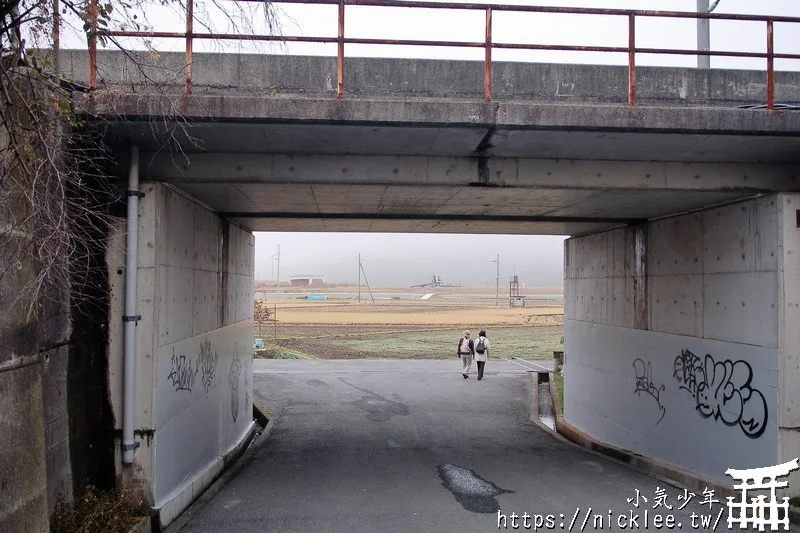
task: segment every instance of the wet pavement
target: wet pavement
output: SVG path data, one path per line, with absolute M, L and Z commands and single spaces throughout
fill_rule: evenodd
M 257 360 L 254 369 L 255 402 L 268 408 L 275 423 L 266 438 L 259 436 L 227 483 L 205 503 L 196 506 L 180 520 L 181 532 L 411 532 L 434 531 L 473 532 L 546 529 L 568 531 L 647 529 L 727 530 L 725 501 L 702 505 L 703 494 L 694 495 L 621 464 L 559 440 L 530 421 L 531 379 L 526 363 L 489 360 L 483 381 L 462 378 L 458 359 L 450 361 L 311 361 Z

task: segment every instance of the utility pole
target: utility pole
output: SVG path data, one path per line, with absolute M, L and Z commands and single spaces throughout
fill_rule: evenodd
M 698 51 L 710 51 L 710 19 L 704 18 L 697 18 L 697 45 Z M 697 0 L 697 13 L 710 13 L 714 11 L 719 4 L 721 0 L 715 0 L 713 4 L 709 7 L 709 0 Z M 698 68 L 705 69 L 710 69 L 710 55 L 698 55 Z
M 710 48 L 710 20 L 706 18 L 697 18 L 697 45 L 698 51 L 708 51 Z M 697 55 L 697 64 L 699 69 L 710 69 L 710 56 L 706 55 Z M 697 0 L 697 13 L 709 13 L 709 0 Z
M 500 305 L 499 304 L 499 277 L 500 279 L 499 270 L 499 266 L 500 264 L 499 259 L 499 255 L 498 253 L 496 262 L 497 264 L 496 285 L 496 306 Z
M 279 295 L 280 275 L 280 244 L 278 244 L 277 247 L 277 252 L 276 256 L 277 264 L 277 270 L 276 287 L 276 291 Z
M 53 0 L 53 41 L 54 57 L 53 68 L 56 79 L 56 83 L 60 83 L 60 60 L 59 56 L 60 48 L 60 0 Z
M 358 255 L 358 299 L 359 305 L 361 302 L 361 265 L 360 252 Z
M 366 286 L 370 294 L 371 299 L 373 304 L 375 303 L 374 297 L 371 292 L 371 289 L 369 285 L 367 277 L 362 264 L 361 263 L 359 264 L 360 270 L 363 274 Z

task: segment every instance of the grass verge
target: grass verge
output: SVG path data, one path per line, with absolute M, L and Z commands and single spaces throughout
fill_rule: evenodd
M 399 333 L 381 336 L 339 338 L 329 341 L 335 346 L 360 352 L 366 352 L 387 357 L 408 356 L 431 358 L 452 356 L 463 329 L 448 329 L 436 331 Z M 562 332 L 561 327 L 507 327 L 489 329 L 492 355 L 504 357 L 519 357 L 527 359 L 552 359 L 552 351 L 558 345 Z M 477 338 L 477 331 L 472 335 Z
M 277 348 L 269 348 L 261 350 L 254 350 L 253 353 L 254 358 L 267 359 L 318 359 L 313 355 L 309 354 L 299 350 L 278 346 Z
M 450 359 L 463 330 L 450 327 L 403 330 L 393 325 L 382 331 L 366 331 L 360 326 L 340 326 L 333 332 L 328 325 L 318 328 L 306 327 L 301 331 L 293 331 L 291 337 L 284 337 L 268 343 L 268 349 L 255 351 L 255 356 L 259 358 L 294 359 L 322 358 L 327 359 L 367 358 L 372 359 Z M 493 327 L 488 330 L 492 345 L 490 357 L 516 357 L 536 360 L 551 359 L 553 350 L 558 349 L 563 331 L 562 325 L 552 326 L 529 326 Z
M 553 373 L 555 382 L 559 405 L 556 407 L 560 410 L 557 412 L 563 416 L 564 408 L 564 380 L 563 375 L 560 371 L 556 371 Z

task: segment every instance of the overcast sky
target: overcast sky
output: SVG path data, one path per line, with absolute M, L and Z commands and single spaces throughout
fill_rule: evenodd
M 329 282 L 357 282 L 359 252 L 367 281 L 372 287 L 407 286 L 430 282 L 434 275 L 440 276 L 445 284 L 468 285 L 480 284 L 493 286 L 496 282 L 498 253 L 500 257 L 500 288 L 508 286 L 509 276 L 516 272 L 521 284 L 528 286 L 562 286 L 563 237 L 544 236 L 488 235 L 472 235 L 333 233 L 256 233 L 256 279 L 273 279 L 277 274 L 278 266 L 274 258 L 280 243 L 280 278 L 285 280 L 294 275 L 321 275 Z
M 256 277 L 262 279 L 275 277 L 278 268 L 272 258 L 281 244 L 281 279 L 298 274 L 320 274 L 331 282 L 356 282 L 359 251 L 371 285 L 400 286 L 426 282 L 434 275 L 440 275 L 445 283 L 474 284 L 494 284 L 497 264 L 490 262 L 500 253 L 501 285 L 505 286 L 514 269 L 526 285 L 558 286 L 562 284 L 563 238 L 535 236 L 491 236 L 359 234 L 307 234 L 275 233 L 256 235 Z M 347 6 L 346 27 L 347 37 L 482 41 L 484 37 L 484 13 L 476 12 Z M 506 42 L 614 46 L 627 46 L 627 18 L 497 12 L 493 13 L 493 41 Z M 637 47 L 696 49 L 697 30 L 695 20 L 637 18 Z M 337 7 L 320 5 L 281 5 L 282 35 L 335 36 Z M 716 50 L 766 52 L 766 25 L 762 22 L 711 21 L 711 49 Z M 581 7 L 683 11 L 694 12 L 697 7 L 697 0 L 502 0 L 507 3 Z M 346 56 L 416 57 L 483 60 L 482 49 L 347 45 Z M 336 55 L 336 44 L 291 43 L 286 45 L 233 42 L 195 41 L 194 51 L 259 52 L 322 55 Z M 627 64 L 626 54 L 614 54 L 496 50 L 492 60 L 579 63 Z M 800 0 L 721 0 L 714 13 L 736 13 L 800 17 Z M 234 23 L 224 17 L 212 0 L 197 1 L 196 14 L 212 22 L 214 32 L 234 32 L 248 24 L 256 33 L 265 33 L 260 3 L 247 4 L 248 15 Z M 776 52 L 800 53 L 800 27 L 778 22 L 774 31 Z M 184 31 L 182 15 L 169 15 L 170 6 L 147 9 L 153 29 L 164 31 Z M 637 65 L 696 66 L 696 57 L 637 55 Z M 712 67 L 765 69 L 764 59 L 711 58 Z M 157 40 L 150 44 L 159 51 L 183 51 L 183 40 Z M 800 61 L 778 60 L 775 67 L 780 70 L 800 70 Z M 131 48 L 142 48 L 141 41 L 122 41 Z M 233 2 L 218 2 L 229 10 Z

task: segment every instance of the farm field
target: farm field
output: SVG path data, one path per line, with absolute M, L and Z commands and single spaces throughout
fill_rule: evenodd
M 278 320 L 255 325 L 255 335 L 266 342 L 266 349 L 255 351 L 256 357 L 346 359 L 358 358 L 425 359 L 455 359 L 455 347 L 464 329 L 469 329 L 475 338 L 480 329 L 486 329 L 492 345 L 492 357 L 519 357 L 527 359 L 552 359 L 554 350 L 562 350 L 563 308 L 559 299 L 528 299 L 524 308 L 509 308 L 507 298 L 500 298 L 500 305 L 495 306 L 495 300 L 479 293 L 457 295 L 428 300 L 394 299 L 372 302 L 330 299 L 317 301 L 303 299 L 297 294 L 262 300 Z

